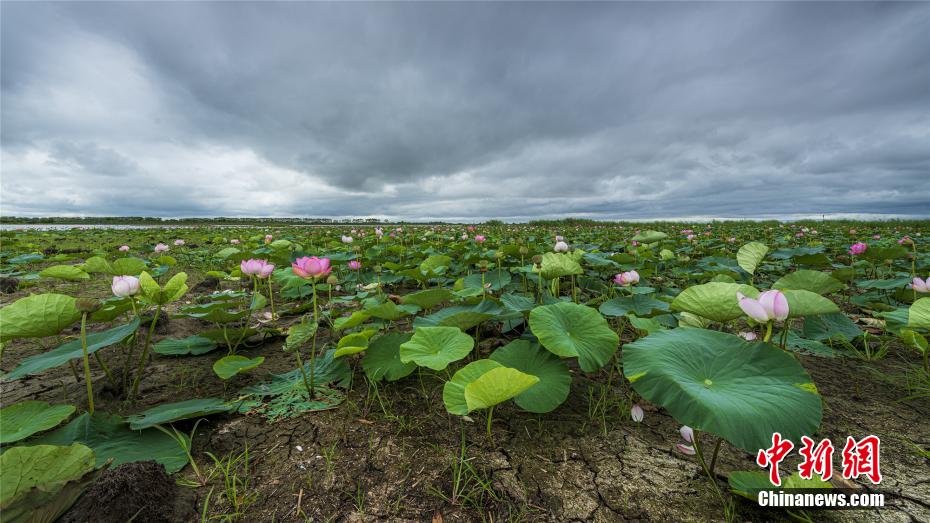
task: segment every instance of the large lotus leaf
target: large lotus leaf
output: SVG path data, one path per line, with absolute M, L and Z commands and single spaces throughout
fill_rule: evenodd
M 467 386 L 491 370 L 504 367 L 499 363 L 489 359 L 481 359 L 470 363 L 456 372 L 451 379 L 445 383 L 443 390 L 443 401 L 448 412 L 453 414 L 465 416 L 470 412 L 465 395 Z
M 561 302 L 554 304 L 537 307 L 532 310 L 529 317 L 529 323 L 533 333 L 547 350 L 561 357 L 578 357 L 580 367 L 586 372 L 594 372 L 608 362 L 618 347 L 619 337 L 609 326 L 606 320 L 594 308 L 567 302 Z
M 419 266 L 420 273 L 427 276 L 435 276 L 444 273 L 448 268 L 452 261 L 451 257 L 444 255 L 432 255 L 423 261 Z
M 302 318 L 300 322 L 291 326 L 288 330 L 288 334 L 285 341 L 284 350 L 287 352 L 294 352 L 307 345 L 316 333 L 319 325 L 313 319 L 313 315 L 307 315 Z
M 112 321 L 123 314 L 132 311 L 132 301 L 129 297 L 121 298 L 116 296 L 100 300 L 100 308 L 91 314 L 88 319 L 89 322 L 95 322 L 104 323 Z
M 793 318 L 800 317 L 834 313 L 840 312 L 838 306 L 831 300 L 813 292 L 805 290 L 792 290 L 782 290 L 786 298 L 789 306 L 789 317 Z
M 503 311 L 499 305 L 491 300 L 484 300 L 477 304 L 446 307 L 428 316 L 415 318 L 413 327 L 434 326 L 456 327 L 465 331 L 484 322 L 498 317 Z
M 400 346 L 411 339 L 412 334 L 406 333 L 387 333 L 372 341 L 362 360 L 362 366 L 369 379 L 376 382 L 383 378 L 389 381 L 396 381 L 411 374 L 417 366 L 414 362 L 405 363 L 400 360 Z
M 531 387 L 539 383 L 539 378 L 522 372 L 516 369 L 502 366 L 491 370 L 483 374 L 477 379 L 466 385 L 464 395 L 469 411 L 492 407 L 524 392 Z
M 860 328 L 842 312 L 812 316 L 805 318 L 803 328 L 803 337 L 809 339 L 820 341 L 839 338 L 848 340 L 852 340 L 864 334 Z
M 856 286 L 863 289 L 872 289 L 891 290 L 904 288 L 913 281 L 908 277 L 901 277 L 903 278 L 883 279 L 861 279 L 855 281 Z
M 227 247 L 222 249 L 214 254 L 214 257 L 222 259 L 226 259 L 232 256 L 241 252 L 240 249 L 233 247 Z
M 227 380 L 240 373 L 249 371 L 254 369 L 263 363 L 265 359 L 262 355 L 254 358 L 250 358 L 240 355 L 228 355 L 216 361 L 213 366 L 214 373 L 223 380 Z
M 441 288 L 432 288 L 405 295 L 401 299 L 401 304 L 410 304 L 415 305 L 422 309 L 428 309 L 440 304 L 448 301 L 452 298 L 452 294 L 449 290 Z
M 5 523 L 50 522 L 57 520 L 72 505 L 95 476 L 95 453 L 85 445 L 75 444 L 68 446 L 43 445 L 14 447 L 9 449 L 0 456 L 0 468 L 3 472 L 4 481 L 0 482 L 0 508 Z
M 541 265 L 541 276 L 548 280 L 554 279 L 559 277 L 583 274 L 583 269 L 579 263 L 570 255 L 561 253 L 548 252 L 543 255 Z
M 69 417 L 75 410 L 75 406 L 67 405 L 52 405 L 43 401 L 24 401 L 0 409 L 0 444 L 6 444 L 21 440 L 34 434 L 53 428 Z
M 79 442 L 91 448 L 95 453 L 98 468 L 112 458 L 112 466 L 130 462 L 153 460 L 164 465 L 169 473 L 177 472 L 189 462 L 187 456 L 175 440 L 168 435 L 154 428 L 137 431 L 132 430 L 122 417 L 98 411 L 94 414 L 85 413 L 58 429 L 29 442 L 35 444 L 66 445 Z
M 340 339 L 337 345 L 334 357 L 337 358 L 359 353 L 367 349 L 368 347 L 369 336 L 365 333 L 350 333 Z
M 335 319 L 333 328 L 335 331 L 339 331 L 358 326 L 368 320 L 371 316 L 367 311 L 355 311 L 349 316 L 341 317 Z
M 177 273 L 161 288 L 148 272 L 142 272 L 139 277 L 142 298 L 153 304 L 164 305 L 176 301 L 186 293 L 189 288 L 186 284 L 187 274 L 183 272 Z
M 644 295 L 636 294 L 632 296 L 624 296 L 612 299 L 601 304 L 599 310 L 602 315 L 616 317 L 623 316 L 631 312 L 640 317 L 646 317 L 669 311 L 669 303 Z
M 388 300 L 384 302 L 376 304 L 373 302 L 366 304 L 365 312 L 371 316 L 390 321 L 396 321 L 404 317 L 414 314 L 420 310 L 417 306 L 410 304 L 397 306 L 393 301 Z
M 490 289 L 494 291 L 498 291 L 509 284 L 512 279 L 511 273 L 504 271 L 492 270 L 485 273 L 482 280 L 482 273 L 474 273 L 465 277 L 463 282 L 465 288 L 482 288 L 482 284 L 486 285 L 490 284 Z
M 748 273 L 753 274 L 760 263 L 768 251 L 768 247 L 762 243 L 756 242 L 750 242 L 739 249 L 737 253 L 737 262 L 740 267 Z
M 328 385 L 333 384 L 339 387 L 348 387 L 352 378 L 352 371 L 345 359 L 334 359 L 334 349 L 330 349 L 321 357 L 315 358 L 315 369 L 314 373 L 315 385 Z M 301 370 L 297 368 L 284 374 L 273 375 L 270 382 L 251 385 L 240 390 L 240 395 L 271 396 L 292 392 L 299 389 L 305 389 Z M 311 371 L 310 362 L 306 361 L 303 366 L 308 377 Z
M 474 339 L 456 327 L 417 327 L 411 339 L 400 346 L 400 360 L 405 363 L 411 362 L 436 370 L 443 370 L 451 363 L 465 357 L 472 351 L 474 344 Z
M 83 271 L 90 273 L 96 273 L 113 274 L 112 267 L 107 260 L 99 256 L 94 256 L 86 260 L 82 266 Z
M 219 398 L 204 398 L 159 405 L 137 414 L 129 416 L 125 419 L 129 422 L 130 428 L 134 430 L 142 430 L 156 425 L 169 423 L 181 420 L 206 416 L 213 414 L 229 412 L 236 409 L 236 405 Z
M 154 345 L 153 350 L 157 353 L 165 355 L 202 355 L 217 349 L 217 344 L 214 340 L 198 335 L 194 335 L 183 339 L 163 339 Z
M 0 309 L 0 342 L 18 338 L 31 338 L 56 335 L 82 317 L 75 305 L 75 298 L 66 295 L 49 293 L 29 296 L 18 300 Z
M 90 278 L 90 275 L 76 266 L 70 265 L 56 265 L 45 268 L 38 274 L 42 277 L 48 277 L 72 281 L 85 280 Z
M 10 372 L 2 376 L 3 381 L 8 381 L 18 379 L 26 375 L 33 374 L 65 364 L 70 360 L 84 357 L 80 339 L 75 339 L 50 351 L 26 358 Z M 86 338 L 88 355 L 103 348 L 120 342 L 136 332 L 139 327 L 140 322 L 137 317 L 128 323 L 104 331 L 88 334 Z
M 503 365 L 537 377 L 540 381 L 515 397 L 515 403 L 524 410 L 536 413 L 546 413 L 555 409 L 567 399 L 571 385 L 571 375 L 565 362 L 536 344 L 526 340 L 515 340 L 497 349 L 489 358 Z
M 650 230 L 645 230 L 647 231 L 642 231 L 633 237 L 632 240 L 640 243 L 649 244 L 657 242 L 662 240 L 668 237 L 666 233 L 658 231 Z
M 682 424 L 722 437 L 737 447 L 752 453 L 769 446 L 772 433 L 779 432 L 787 439 L 798 441 L 801 436 L 814 433 L 820 425 L 822 414 L 821 399 L 809 375 L 792 355 L 768 343 L 750 343 L 735 335 L 709 330 L 689 328 L 661 331 L 623 346 L 624 373 L 638 393 L 647 400 L 663 407 Z
M 844 289 L 845 285 L 825 272 L 803 269 L 786 275 L 777 280 L 772 286 L 773 289 L 784 290 L 792 289 L 795 290 L 804 290 L 820 294 L 826 294 L 838 291 Z
M 879 261 L 899 259 L 907 257 L 909 253 L 907 249 L 900 245 L 894 245 L 896 246 L 882 247 L 875 246 L 869 247 L 863 255 L 863 257 L 872 260 Z
M 908 310 L 907 322 L 907 326 L 911 328 L 917 328 L 930 329 L 930 297 L 926 297 L 919 299 L 912 304 Z
M 130 275 L 137 276 L 146 268 L 146 262 L 142 259 L 131 257 L 115 259 L 111 264 L 112 274 L 117 275 Z
M 671 305 L 672 310 L 691 313 L 713 321 L 723 322 L 735 319 L 745 315 L 738 304 L 737 293 L 741 292 L 747 296 L 754 297 L 758 296 L 758 291 L 751 286 L 734 283 L 712 282 L 704 284 L 692 286 L 681 292 L 673 301 Z
M 758 492 L 763 490 L 768 491 L 787 489 L 806 489 L 819 488 L 829 489 L 833 486 L 828 482 L 817 478 L 807 479 L 800 478 L 800 472 L 794 472 L 789 476 L 782 479 L 782 484 L 779 488 L 771 484 L 768 473 L 759 471 L 733 471 L 728 478 L 730 490 L 735 494 L 753 501 L 758 501 Z

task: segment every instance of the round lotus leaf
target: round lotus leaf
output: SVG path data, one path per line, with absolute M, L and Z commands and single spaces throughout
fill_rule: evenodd
M 474 345 L 473 338 L 456 327 L 440 327 L 418 327 L 410 340 L 400 346 L 400 357 L 403 364 L 412 362 L 420 366 L 427 367 L 434 370 L 443 370 L 452 362 L 462 359 L 470 353 Z
M 586 372 L 594 372 L 607 363 L 618 347 L 619 337 L 609 326 L 603 316 L 595 309 L 582 305 L 566 302 L 537 307 L 532 310 L 529 317 L 529 323 L 533 333 L 547 350 L 561 357 L 577 357 L 581 368 Z

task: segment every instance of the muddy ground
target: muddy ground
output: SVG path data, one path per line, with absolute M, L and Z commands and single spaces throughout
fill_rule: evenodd
M 207 451 L 220 458 L 239 457 L 236 476 L 241 482 L 237 504 L 226 498 L 220 473 L 202 488 L 171 486 L 179 497 L 190 499 L 195 511 L 166 506 L 161 516 L 168 520 L 199 520 L 205 508 L 208 517 L 219 519 L 237 514 L 239 521 L 623 521 L 631 520 L 722 521 L 723 504 L 693 458 L 676 452 L 679 424 L 661 409 L 647 405 L 643 423 L 629 420 L 629 390 L 615 375 L 607 387 L 608 372 L 586 377 L 576 368 L 570 400 L 553 413 L 538 416 L 520 411 L 511 402 L 495 409 L 492 438 L 487 437 L 483 412 L 470 421 L 444 412 L 441 379 L 425 372 L 371 390 L 358 367 L 346 401 L 337 408 L 271 423 L 261 416 L 213 416 L 199 425 L 193 454 L 203 471 L 215 470 Z M 930 521 L 930 462 L 916 452 L 911 443 L 930 448 L 930 403 L 925 399 L 901 401 L 907 394 L 904 375 L 918 361 L 907 349 L 895 347 L 881 361 L 800 357 L 824 398 L 822 434 L 841 446 L 847 435 L 877 434 L 882 437 L 882 491 L 898 494 L 881 510 L 808 511 L 814 521 Z M 198 357 L 171 358 L 154 355 L 136 405 L 130 405 L 106 391 L 106 377 L 92 359 L 98 410 L 127 415 L 159 404 L 201 397 L 229 397 L 239 388 L 296 367 L 291 355 L 282 352 L 280 338 L 238 352 L 247 356 L 265 355 L 266 361 L 254 374 L 234 377 L 226 390 L 210 368 L 223 350 Z M 67 365 L 3 385 L 2 405 L 28 399 L 66 402 L 84 409 L 86 391 Z M 724 443 L 717 470 L 722 490 L 729 471 L 758 470 L 753 457 Z M 738 521 L 789 520 L 786 512 L 760 509 L 742 498 L 734 498 Z M 174 319 L 156 333 L 156 339 L 185 337 L 209 327 L 191 319 Z M 36 344 L 17 340 L 4 350 L 1 367 L 8 372 L 23 358 L 43 350 Z M 480 350 L 487 353 L 505 341 L 485 329 Z M 119 352 L 110 347 L 101 353 L 118 370 Z M 173 479 L 194 480 L 189 466 Z M 175 426 L 189 431 L 193 422 L 180 422 Z M 80 521 L 80 515 L 72 511 L 69 521 Z M 5 295 L 4 304 L 19 296 Z M 782 465 L 795 469 L 796 460 Z

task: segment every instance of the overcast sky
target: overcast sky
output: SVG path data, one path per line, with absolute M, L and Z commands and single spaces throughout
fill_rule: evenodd
M 0 210 L 4 215 L 305 216 L 379 216 L 396 218 L 513 219 L 563 215 L 614 218 L 701 216 L 742 217 L 832 213 L 930 214 L 930 4 L 802 3 L 443 4 L 435 3 L 88 3 L 2 3 L 2 168 Z

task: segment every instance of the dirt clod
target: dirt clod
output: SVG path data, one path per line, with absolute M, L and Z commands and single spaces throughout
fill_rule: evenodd
M 186 521 L 191 519 L 195 513 L 195 494 L 176 485 L 163 466 L 153 461 L 146 461 L 123 464 L 105 471 L 91 486 L 60 521 L 67 523 L 83 523 L 87 522 L 104 523 L 122 523 L 128 521 L 163 522 Z

